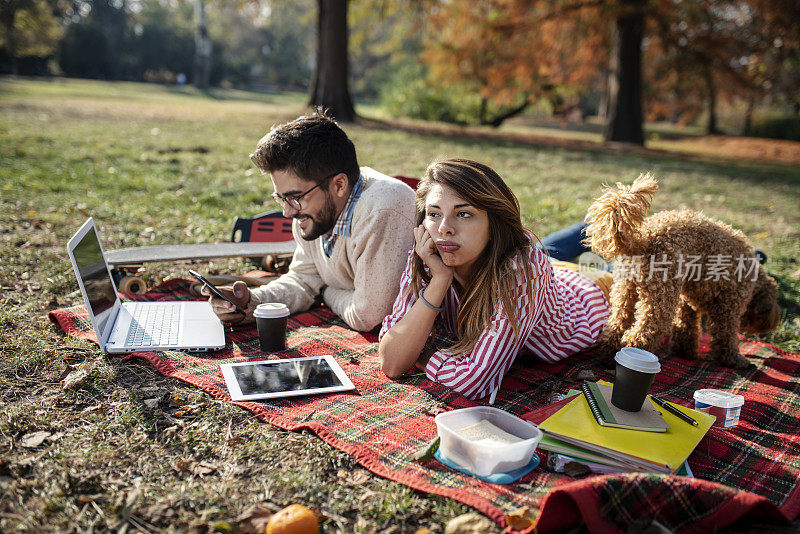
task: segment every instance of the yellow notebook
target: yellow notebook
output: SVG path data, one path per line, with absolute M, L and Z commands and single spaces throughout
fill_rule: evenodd
M 678 409 L 698 421 L 698 426 L 692 425 L 654 404 L 654 408 L 659 411 L 669 427 L 666 432 L 644 432 L 626 429 L 600 426 L 596 421 L 584 396 L 577 395 L 574 399 L 539 425 L 540 429 L 551 437 L 637 467 L 643 470 L 668 474 L 677 471 L 695 448 L 716 419 L 714 416 L 696 410 L 673 404 Z M 652 402 L 648 396 L 647 402 Z

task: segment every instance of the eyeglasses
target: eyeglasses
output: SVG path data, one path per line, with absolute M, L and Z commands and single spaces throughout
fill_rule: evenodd
M 299 201 L 305 196 L 312 192 L 312 191 L 340 173 L 339 171 L 325 178 L 316 185 L 303 193 L 298 195 L 285 196 L 277 193 L 272 193 L 272 198 L 282 209 L 288 204 L 294 210 L 300 211 L 302 207 Z M 249 157 L 252 163 L 264 174 L 267 174 L 258 166 L 256 155 L 255 153 L 250 153 Z
M 326 177 L 316 185 L 304 192 L 298 195 L 285 196 L 277 193 L 272 193 L 272 198 L 281 208 L 285 208 L 287 204 L 293 209 L 297 211 L 303 210 L 300 201 L 301 199 L 326 182 L 341 173 L 338 172 Z

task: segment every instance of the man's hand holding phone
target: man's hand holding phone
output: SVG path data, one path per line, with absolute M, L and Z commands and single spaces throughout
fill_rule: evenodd
M 205 285 L 202 286 L 200 292 L 203 296 L 207 296 L 214 312 L 221 321 L 234 324 L 245 323 L 250 323 L 254 321 L 253 312 L 255 308 L 256 304 L 252 302 L 250 290 L 245 283 L 241 281 L 237 281 L 231 286 L 222 286 L 215 289 L 231 300 L 233 304 L 212 294 L 211 290 Z M 245 316 L 236 310 L 236 305 L 245 312 Z

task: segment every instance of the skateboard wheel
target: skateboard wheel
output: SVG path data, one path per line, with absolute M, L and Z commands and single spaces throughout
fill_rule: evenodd
M 119 287 L 119 291 L 136 294 L 144 294 L 147 290 L 147 285 L 142 278 L 135 276 L 125 276 L 120 280 Z

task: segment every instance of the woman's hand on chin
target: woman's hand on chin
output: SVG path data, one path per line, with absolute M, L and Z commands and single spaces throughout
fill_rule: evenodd
M 420 225 L 414 229 L 415 241 L 415 253 L 420 257 L 430 270 L 432 278 L 440 278 L 452 281 L 454 273 L 454 268 L 445 265 L 437 250 L 434 242 L 431 236 L 424 226 Z

